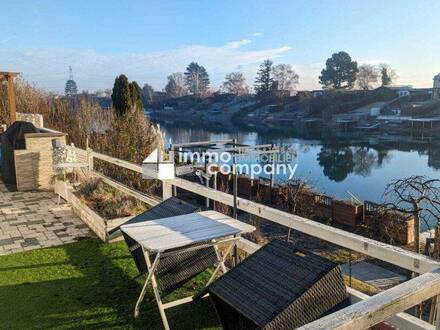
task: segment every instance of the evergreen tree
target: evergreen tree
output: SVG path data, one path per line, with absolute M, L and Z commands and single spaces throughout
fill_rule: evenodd
M 117 115 L 121 116 L 128 112 L 131 107 L 130 89 L 130 85 L 126 76 L 122 74 L 116 78 L 114 84 L 113 91 L 111 96 L 114 107 Z
M 77 85 L 74 79 L 73 78 L 73 73 L 72 68 L 73 67 L 69 66 L 69 81 L 68 79 L 65 85 L 65 95 L 69 97 L 78 94 L 78 90 Z
M 77 94 L 78 92 L 77 86 L 75 81 L 70 79 L 68 80 L 67 81 L 65 87 L 65 95 L 68 96 L 73 96 Z
M 382 86 L 388 86 L 392 84 L 396 79 L 397 76 L 394 70 L 390 68 L 387 64 L 381 64 L 380 67 L 381 78 Z
M 143 110 L 142 93 L 142 91 L 139 85 L 138 85 L 136 81 L 134 81 L 129 84 L 130 90 L 130 104 L 132 109 L 139 110 L 139 111 Z
M 352 60 L 349 54 L 345 52 L 341 51 L 341 52 L 333 54 L 331 58 L 327 59 L 326 64 L 326 68 L 323 69 L 319 78 L 320 79 L 320 83 L 324 88 L 345 89 L 353 87 L 357 77 L 358 69 L 357 62 Z
M 265 96 L 269 94 L 273 87 L 272 69 L 273 63 L 271 60 L 265 60 L 260 66 L 255 82 L 254 86 L 256 94 L 260 96 Z
M 388 74 L 387 70 L 384 68 L 382 68 L 381 71 L 381 76 L 382 86 L 387 86 L 391 84 L 391 79 Z
M 188 89 L 192 94 L 198 97 L 207 95 L 209 91 L 209 86 L 210 82 L 208 73 L 204 67 L 195 62 L 191 62 L 186 69 L 185 74 L 184 72 L 185 78 L 185 82 Z
M 130 109 L 141 110 L 143 109 L 142 98 L 142 91 L 138 84 L 134 81 L 130 83 L 125 75 L 121 74 L 120 76 L 116 77 L 111 98 L 117 115 L 121 116 L 127 113 Z

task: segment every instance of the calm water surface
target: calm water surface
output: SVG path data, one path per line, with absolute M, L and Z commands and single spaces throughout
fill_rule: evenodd
M 215 132 L 200 128 L 183 128 L 171 127 L 162 124 L 161 126 L 165 134 L 167 142 L 178 143 L 197 141 L 229 139 L 236 138 L 239 142 L 250 145 L 273 143 L 279 145 L 290 145 L 296 149 L 298 156 L 297 160 L 298 166 L 295 175 L 304 178 L 318 190 L 330 196 L 341 198 L 349 198 L 348 191 L 352 193 L 361 200 L 380 202 L 387 184 L 393 179 L 407 177 L 413 175 L 423 175 L 440 178 L 440 145 L 436 141 L 428 143 L 417 142 L 408 138 L 387 137 L 379 136 L 360 139 L 334 138 L 336 137 L 302 138 L 294 137 L 289 133 L 276 135 L 252 132 L 239 132 L 235 133 Z M 284 181 L 285 177 L 279 176 L 276 181 Z

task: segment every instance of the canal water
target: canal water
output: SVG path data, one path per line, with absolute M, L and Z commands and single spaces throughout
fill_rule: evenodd
M 181 143 L 195 141 L 218 140 L 236 138 L 239 143 L 254 145 L 259 144 L 275 144 L 279 146 L 289 146 L 295 150 L 297 155 L 295 162 L 298 164 L 295 175 L 304 179 L 318 191 L 328 195 L 344 199 L 350 199 L 350 192 L 360 200 L 381 202 L 385 188 L 393 179 L 403 178 L 415 175 L 423 175 L 435 178 L 440 178 L 440 143 L 412 138 L 382 135 L 365 137 L 344 137 L 328 135 L 324 136 L 320 133 L 310 135 L 306 137 L 290 132 L 273 134 L 241 131 L 237 132 L 224 132 L 220 129 L 212 130 L 201 128 L 190 128 L 172 127 L 162 123 L 161 127 L 164 132 L 167 143 Z M 275 179 L 279 182 L 286 180 L 286 176 L 280 175 Z

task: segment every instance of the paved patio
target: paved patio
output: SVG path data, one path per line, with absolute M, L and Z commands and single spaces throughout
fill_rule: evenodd
M 44 247 L 54 246 L 76 241 L 94 236 L 90 230 L 71 210 L 70 206 L 63 204 L 57 205 L 58 196 L 51 192 L 17 192 L 9 191 L 2 181 L 0 181 L 0 255 L 9 254 Z

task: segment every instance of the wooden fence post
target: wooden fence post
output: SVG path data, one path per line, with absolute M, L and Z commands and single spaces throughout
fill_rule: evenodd
M 91 148 L 87 148 L 87 152 L 88 168 L 89 172 L 93 172 L 94 168 L 94 167 L 93 150 Z
M 172 189 L 173 185 L 168 181 L 167 180 L 163 180 L 162 183 L 162 199 L 165 200 L 171 197 L 172 197 Z

